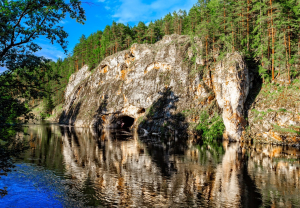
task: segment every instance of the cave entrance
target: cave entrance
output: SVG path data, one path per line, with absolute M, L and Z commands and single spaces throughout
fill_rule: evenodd
M 138 114 L 145 113 L 145 109 L 143 108 L 139 109 L 137 112 Z
M 121 116 L 117 118 L 117 124 L 118 128 L 130 128 L 134 123 L 134 118 L 129 116 Z

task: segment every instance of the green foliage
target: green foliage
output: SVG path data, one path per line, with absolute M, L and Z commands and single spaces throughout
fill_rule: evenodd
M 54 107 L 51 95 L 50 94 L 49 92 L 46 98 L 45 113 L 47 114 L 51 114 L 52 111 Z
M 29 90 L 33 96 L 32 90 L 39 88 L 42 88 L 43 79 L 46 75 L 51 77 L 51 67 L 47 64 L 50 60 L 34 55 L 42 48 L 34 41 L 40 36 L 44 36 L 51 42 L 57 42 L 66 52 L 67 44 L 66 39 L 68 35 L 57 23 L 64 19 L 69 12 L 70 18 L 75 18 L 78 22 L 82 23 L 85 18 L 84 11 L 80 5 L 80 1 L 74 0 L 67 3 L 62 0 L 51 1 L 49 0 L 38 0 L 34 1 L 28 0 L 19 0 L 15 1 L 3 0 L 0 3 L 0 20 L 1 24 L 0 31 L 0 67 L 6 67 L 7 71 L 0 76 L 5 76 L 6 82 L 0 85 L 10 89 L 10 90 L 15 89 L 17 85 L 22 93 Z
M 46 58 L 37 56 L 35 53 L 41 49 L 36 40 L 41 36 L 45 37 L 52 43 L 57 42 L 66 53 L 67 43 L 66 39 L 68 35 L 58 23 L 64 19 L 68 15 L 82 24 L 85 19 L 84 11 L 81 6 L 81 2 L 77 0 L 66 1 L 62 0 L 0 0 L 0 67 L 5 67 L 6 71 L 0 74 L 0 176 L 5 175 L 14 167 L 12 157 L 16 157 L 19 153 L 23 151 L 27 145 L 16 136 L 16 132 L 21 131 L 20 126 L 15 125 L 18 121 L 18 117 L 22 116 L 25 121 L 33 117 L 29 112 L 29 100 L 33 100 L 48 95 L 48 110 L 54 105 L 51 102 L 51 91 L 47 90 L 52 83 L 50 82 L 57 82 L 60 75 L 54 66 L 58 63 L 52 63 Z M 7 194 L 6 190 L 0 189 L 0 196 Z
M 285 128 L 277 125 L 273 125 L 275 131 L 277 131 L 283 133 L 290 133 L 300 135 L 300 131 L 297 131 L 292 128 Z
M 50 85 L 49 81 L 58 82 L 59 75 L 49 60 L 35 55 L 41 48 L 35 40 L 40 36 L 44 36 L 51 42 L 57 42 L 66 52 L 67 44 L 66 39 L 68 35 L 57 23 L 64 19 L 67 15 L 81 23 L 85 20 L 84 11 L 79 0 L 74 0 L 67 2 L 60 0 L 53 1 L 49 0 L 38 0 L 34 1 L 28 0 L 18 0 L 14 1 L 2 0 L 0 2 L 0 67 L 4 67 L 8 70 L 0 74 L 0 112 L 1 124 L 16 122 L 16 118 L 20 116 L 28 119 L 28 99 L 33 100 L 48 95 L 45 92 L 46 87 Z
M 300 71 L 298 65 L 300 64 L 299 25 L 300 18 L 299 5 L 296 1 L 284 1 L 272 0 L 272 10 L 269 0 L 238 1 L 226 0 L 211 0 L 209 1 L 199 0 L 188 12 L 180 10 L 166 15 L 160 19 L 150 22 L 148 26 L 141 22 L 132 27 L 119 23 L 114 22 L 110 25 L 107 25 L 103 31 L 98 31 L 92 34 L 88 37 L 82 36 L 72 52 L 66 59 L 51 63 L 51 70 L 60 75 L 59 82 L 51 82 L 51 90 L 56 92 L 53 98 L 54 105 L 64 102 L 63 95 L 63 91 L 68 82 L 70 75 L 78 70 L 86 64 L 90 69 L 94 69 L 105 58 L 117 52 L 130 48 L 133 43 L 142 43 L 153 44 L 162 39 L 164 35 L 178 34 L 183 35 L 190 35 L 191 40 L 201 40 L 201 48 L 193 41 L 191 41 L 194 56 L 191 61 L 194 65 L 191 68 L 191 76 L 197 73 L 214 68 L 215 63 L 223 58 L 227 53 L 237 51 L 241 52 L 244 56 L 251 71 L 259 74 L 264 83 L 269 83 L 272 79 L 272 67 L 275 75 L 289 72 L 292 78 L 300 75 Z M 204 66 L 200 67 L 195 63 L 196 56 L 200 56 L 204 62 Z M 272 30 L 275 31 L 272 38 Z
M 196 131 L 200 133 L 204 139 L 208 140 L 221 139 L 224 131 L 225 129 L 222 118 L 216 112 L 211 118 L 208 113 L 209 112 L 203 111 L 200 116 L 199 120 L 199 124 L 196 127 Z

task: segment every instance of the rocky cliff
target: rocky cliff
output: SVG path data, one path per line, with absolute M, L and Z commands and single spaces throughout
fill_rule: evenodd
M 258 89 L 254 90 L 249 96 L 250 103 L 246 103 L 246 116 L 248 119 L 249 126 L 247 131 L 251 137 L 260 142 L 266 143 L 283 144 L 287 144 L 299 146 L 300 142 L 300 99 L 299 101 L 300 93 L 300 81 L 295 78 L 291 84 L 277 83 L 259 85 Z M 286 80 L 286 77 L 282 77 Z
M 253 113 L 255 109 L 254 105 L 257 94 L 253 95 L 254 90 L 251 90 L 253 76 L 249 71 L 243 59 L 242 55 L 237 52 L 225 55 L 223 59 L 212 64 L 209 70 L 206 65 L 205 60 L 201 55 L 205 51 L 199 39 L 192 39 L 188 36 L 171 35 L 152 45 L 148 44 L 135 44 L 128 50 L 122 51 L 106 58 L 94 69 L 89 71 L 87 65 L 71 76 L 65 94 L 65 102 L 64 109 L 59 121 L 63 124 L 85 127 L 113 128 L 139 126 L 145 132 L 164 135 L 170 134 L 183 135 L 193 131 L 201 121 L 200 117 L 204 111 L 209 116 L 205 118 L 209 129 L 214 123 L 218 116 L 222 116 L 225 127 L 223 138 L 233 141 L 241 141 L 245 136 L 245 131 L 249 137 L 263 135 L 268 138 L 276 130 L 276 125 L 286 125 L 287 122 L 282 123 L 266 124 L 271 128 L 265 129 L 259 129 L 262 125 L 254 121 Z M 299 144 L 297 130 L 291 140 L 295 144 Z M 278 130 L 276 134 L 282 139 L 286 135 Z M 300 116 L 296 116 L 293 125 L 298 125 Z M 247 100 L 249 90 L 252 97 Z M 265 123 L 270 122 L 266 119 Z M 246 104 L 246 112 L 244 109 Z
M 197 39 L 192 40 L 187 36 L 172 35 L 163 37 L 165 38 L 153 45 L 145 44 L 134 44 L 130 49 L 115 54 L 106 58 L 91 72 L 84 67 L 71 76 L 65 95 L 65 101 L 64 111 L 60 119 L 61 123 L 84 127 L 113 127 L 139 125 L 148 131 L 157 133 L 172 132 L 184 134 L 193 126 L 197 125 L 200 113 L 204 110 L 213 116 L 215 111 L 221 114 L 223 108 L 223 118 L 226 128 L 227 138 L 233 140 L 240 140 L 243 127 L 243 105 L 249 91 L 249 74 L 242 57 L 239 53 L 229 54 L 221 62 L 217 63 L 213 74 L 206 69 L 204 59 L 198 54 L 202 49 L 201 41 Z

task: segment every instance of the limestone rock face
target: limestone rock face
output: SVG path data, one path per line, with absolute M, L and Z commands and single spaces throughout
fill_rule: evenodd
M 65 94 L 65 102 L 59 123 L 81 127 L 109 127 L 113 128 L 122 125 L 122 120 L 140 127 L 151 133 L 166 133 L 166 131 L 177 133 L 188 133 L 188 127 L 195 127 L 199 122 L 199 117 L 203 111 L 209 112 L 211 117 L 216 112 L 222 115 L 226 130 L 224 138 L 233 141 L 239 141 L 248 136 L 262 142 L 300 145 L 300 121 L 299 94 L 300 82 L 294 83 L 290 86 L 268 85 L 257 86 L 258 82 L 250 83 L 253 79 L 246 66 L 242 56 L 237 52 L 228 54 L 209 71 L 202 69 L 206 66 L 205 59 L 197 54 L 204 50 L 203 45 L 199 39 L 191 40 L 190 36 L 171 35 L 154 44 L 133 44 L 129 50 L 125 50 L 105 58 L 98 66 L 90 71 L 86 65 L 71 76 Z M 244 134 L 245 120 L 243 115 L 247 115 L 249 130 Z M 251 90 L 249 95 L 249 89 L 252 84 L 256 85 Z
M 88 70 L 88 66 L 85 65 L 85 66 L 81 68 L 78 72 L 71 75 L 69 79 L 69 82 L 66 88 L 65 95 L 65 99 L 68 99 L 69 96 L 77 85 L 83 80 L 89 76 L 90 76 L 91 72 L 89 71 Z
M 227 138 L 232 141 L 240 141 L 244 127 L 246 123 L 243 116 L 244 112 L 244 104 L 248 95 L 250 83 L 248 70 L 245 64 L 241 55 L 237 52 L 232 54 L 228 54 L 225 59 L 216 65 L 215 69 L 212 74 L 212 83 L 215 94 L 219 107 L 223 109 L 223 113 L 222 115 L 225 127 L 226 127 L 226 134 L 223 135 Z
M 82 127 L 117 127 L 126 121 L 136 124 L 142 120 L 141 127 L 150 132 L 165 132 L 164 128 L 173 132 L 181 132 L 193 123 L 197 125 L 201 111 L 215 111 L 219 109 L 216 103 L 223 109 L 223 117 L 229 139 L 238 141 L 241 137 L 243 126 L 243 106 L 249 90 L 249 78 L 247 69 L 240 54 L 236 53 L 228 55 L 225 60 L 216 65 L 215 72 L 211 75 L 203 70 L 204 61 L 201 57 L 196 55 L 203 45 L 199 39 L 191 40 L 190 36 L 171 35 L 154 44 L 135 44 L 128 50 L 122 51 L 106 58 L 90 73 L 86 66 L 71 76 L 66 92 L 64 110 L 60 118 L 60 123 Z
M 206 90 L 199 87 L 201 77 L 196 75 L 190 76 L 190 61 L 195 55 L 188 56 L 187 52 L 191 45 L 189 36 L 170 35 L 172 36 L 166 36 L 160 41 L 152 45 L 148 44 L 134 44 L 130 49 L 119 52 L 106 58 L 91 72 L 88 71 L 86 66 L 71 76 L 66 92 L 66 101 L 64 105 L 64 110 L 60 118 L 60 123 L 83 127 L 110 126 L 117 117 L 124 116 L 133 117 L 135 121 L 147 111 L 155 101 L 165 95 L 168 102 L 168 106 L 155 116 L 155 121 L 164 122 L 158 118 L 165 118 L 172 119 L 172 115 L 185 109 L 190 108 L 195 101 L 195 95 L 200 95 L 196 97 L 205 101 L 207 95 Z M 196 101 L 197 105 L 203 105 Z

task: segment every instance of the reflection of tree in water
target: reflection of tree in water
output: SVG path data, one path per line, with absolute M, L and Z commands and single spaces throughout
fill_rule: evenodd
M 11 170 L 14 166 L 11 157 L 11 152 L 5 147 L 2 146 L 4 145 L 0 145 L 0 176 L 7 176 L 7 173 L 11 171 Z M 0 187 L 0 196 L 2 197 L 6 195 L 7 194 L 6 187 Z M 2 189 L 3 188 L 5 189 Z
M 43 166 L 50 170 L 53 170 L 59 172 L 63 172 L 64 167 L 62 161 L 62 157 L 61 153 L 62 151 L 62 147 L 60 141 L 60 131 L 58 126 L 50 125 L 42 124 L 44 125 L 35 125 L 29 126 L 28 132 L 28 136 L 30 149 L 29 151 L 25 151 L 22 155 L 23 159 L 26 163 L 33 163 L 39 166 Z M 37 160 L 33 160 L 32 158 L 38 158 Z
M 203 164 L 210 163 L 217 164 L 221 162 L 222 162 L 223 155 L 225 154 L 225 150 L 224 149 L 221 141 L 217 140 L 201 140 L 196 146 L 199 151 L 199 157 L 202 165 Z
M 19 157 L 21 153 L 27 149 L 28 149 L 28 144 L 22 140 L 23 135 L 27 133 L 23 131 L 21 134 L 20 134 L 16 132 L 20 132 L 24 129 L 20 127 L 22 126 L 6 126 L 0 125 L 0 177 L 7 176 L 8 173 L 11 172 L 14 167 L 15 167 L 14 162 L 14 158 L 15 158 Z M 0 196 L 3 197 L 8 193 L 6 189 L 6 187 L 0 187 Z
M 125 141 L 117 139 L 111 136 L 111 132 L 105 131 L 98 137 L 100 133 L 93 133 L 94 139 L 88 136 L 89 133 L 79 129 L 71 134 L 71 138 L 64 137 L 64 157 L 70 174 L 79 181 L 83 181 L 82 188 L 87 183 L 95 183 L 95 195 L 107 199 L 101 202 L 107 205 L 114 203 L 119 205 L 152 206 L 154 202 L 156 206 L 171 206 L 175 204 L 185 206 L 218 206 L 231 204 L 233 202 L 237 205 L 242 205 L 242 200 L 243 192 L 248 190 L 250 186 L 244 185 L 240 187 L 244 179 L 242 165 L 236 165 L 236 161 L 241 161 L 237 164 L 243 164 L 242 158 L 236 157 L 238 150 L 234 149 L 225 153 L 224 158 L 221 165 L 219 159 L 214 163 L 210 162 L 216 158 L 211 153 L 212 146 L 206 149 L 207 162 L 202 163 L 203 159 L 201 155 L 205 150 L 201 153 L 198 148 L 189 148 L 185 145 L 175 141 L 157 142 L 157 138 L 149 137 L 145 137 L 140 140 L 135 135 L 134 139 Z M 230 187 L 232 180 L 237 183 L 233 183 L 238 197 L 218 202 L 219 196 L 230 195 L 230 190 L 223 187 Z M 218 181 L 222 182 L 221 186 L 218 186 Z M 96 145 L 98 139 L 101 145 Z M 94 203 L 100 199 L 94 198 Z M 76 141 L 78 138 L 79 144 Z
M 83 206 L 130 206 L 143 207 L 155 206 L 168 207 L 172 206 L 193 207 L 246 207 L 267 206 L 292 206 L 299 205 L 299 193 L 300 183 L 297 178 L 300 174 L 298 157 L 299 151 L 294 152 L 289 149 L 277 149 L 273 147 L 259 146 L 247 147 L 238 143 L 225 144 L 221 148 L 218 143 L 208 143 L 187 147 L 186 143 L 177 142 L 173 137 L 160 141 L 152 136 L 140 138 L 134 133 L 133 138 L 124 140 L 110 131 L 98 131 L 82 128 L 31 126 L 28 135 L 36 140 L 29 145 L 34 148 L 25 153 L 31 162 L 59 172 L 60 167 L 65 179 L 62 183 L 67 195 L 74 201 Z M 270 195 L 270 191 L 279 193 L 279 195 Z M 295 155 L 295 160 L 291 162 L 291 155 Z M 44 159 L 42 155 L 47 155 Z
M 292 147 L 286 146 L 264 145 L 260 144 L 256 144 L 249 147 L 248 154 L 252 158 L 248 160 L 248 165 L 247 169 L 250 177 L 258 188 L 259 188 L 262 200 L 264 206 L 269 207 L 300 207 L 300 182 L 299 178 L 300 174 L 300 153 L 299 148 Z

